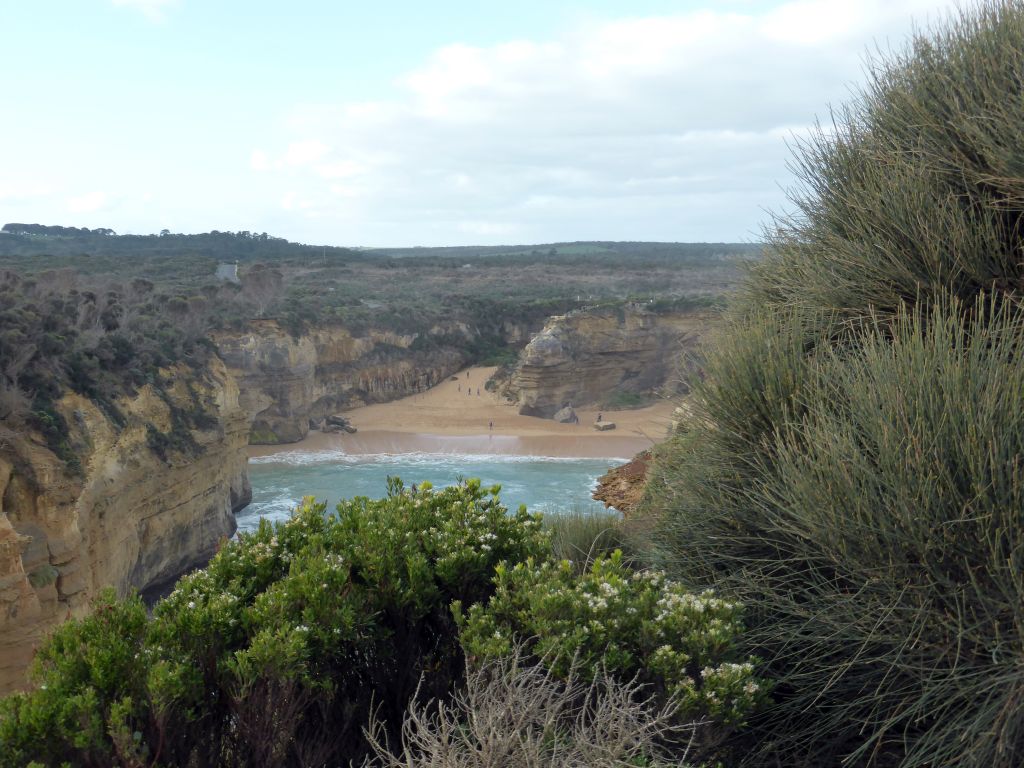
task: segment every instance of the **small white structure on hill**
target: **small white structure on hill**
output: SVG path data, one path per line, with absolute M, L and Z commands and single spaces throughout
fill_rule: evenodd
M 215 276 L 219 280 L 235 283 L 239 283 L 238 270 L 238 261 L 232 263 L 222 263 L 218 265 Z

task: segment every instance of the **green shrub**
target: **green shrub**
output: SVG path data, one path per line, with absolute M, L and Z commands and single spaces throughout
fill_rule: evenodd
M 129 757 L 112 737 L 125 732 L 128 722 L 138 716 L 145 700 L 146 659 L 144 648 L 147 621 L 145 608 L 139 599 L 117 600 L 112 590 L 106 590 L 97 598 L 90 617 L 61 625 L 37 654 L 32 671 L 38 687 L 30 693 L 14 694 L 0 701 L 0 765 L 21 768 L 34 759 L 48 765 L 60 765 L 64 760 L 85 766 L 110 766 L 116 758 Z
M 39 689 L 5 700 L 0 711 L 0 766 L 22 766 L 30 758 L 50 764 L 107 765 L 115 763 L 213 766 L 322 765 L 358 757 L 367 748 L 362 732 L 371 711 L 397 728 L 412 696 L 444 697 L 462 672 L 462 655 L 449 605 L 454 599 L 470 605 L 487 599 L 493 591 L 491 577 L 497 564 L 546 554 L 550 545 L 538 518 L 521 509 L 513 515 L 496 499 L 497 488 L 485 491 L 476 480 L 435 492 L 427 483 L 412 491 L 394 479 L 384 500 L 357 498 L 340 503 L 333 515 L 309 498 L 286 524 L 262 523 L 258 531 L 225 544 L 206 569 L 182 578 L 171 595 L 156 605 L 150 623 L 139 600 L 119 602 L 106 595 L 89 618 L 64 624 L 41 652 L 35 676 Z
M 851 317 L 863 317 L 868 310 L 891 315 L 903 305 L 950 294 L 968 302 L 981 291 L 1014 297 L 1024 273 L 1019 247 L 1024 191 L 1021 168 L 1024 146 L 1019 72 L 1024 68 L 1024 9 L 1019 0 L 987 0 L 931 34 L 918 33 L 902 53 L 872 63 L 867 90 L 799 147 L 795 161 L 801 188 L 792 196 L 797 211 L 767 234 L 769 245 L 745 291 L 753 304 L 834 309 Z
M 868 92 L 806 146 L 798 159 L 805 184 L 794 219 L 779 221 L 765 261 L 755 267 L 722 332 L 707 351 L 704 382 L 695 382 L 689 421 L 659 453 L 648 487 L 647 512 L 663 515 L 663 553 L 671 573 L 692 586 L 709 586 L 749 607 L 743 650 L 764 657 L 778 701 L 757 718 L 742 760 L 747 765 L 1014 766 L 1024 763 L 1023 673 L 1018 662 L 1024 655 L 1024 525 L 1024 365 L 1024 317 L 1020 304 L 1023 198 L 1020 167 L 1024 151 L 1019 73 L 1024 65 L 1024 3 L 987 3 L 928 37 L 918 35 L 905 54 L 874 68 Z
M 69 429 L 67 422 L 51 401 L 38 395 L 33 403 L 34 409 L 30 415 L 32 425 L 41 432 L 47 445 L 65 464 L 69 472 L 74 475 L 81 475 L 83 471 L 81 461 L 68 441 Z
M 772 733 L 771 750 L 791 750 L 808 764 L 828 763 L 845 754 L 856 761 L 910 764 L 975 764 L 977 754 L 996 764 L 1014 754 L 1024 725 L 1012 703 L 1023 678 L 1011 659 L 1024 652 L 1020 631 L 1024 537 L 1019 520 L 1024 501 L 1020 459 L 1024 454 L 1024 369 L 1018 364 L 1024 347 L 1024 316 L 1006 309 L 988 312 L 981 304 L 965 326 L 963 309 L 956 304 L 877 323 L 859 338 L 857 349 L 820 347 L 809 357 L 800 378 L 800 402 L 772 433 L 748 434 L 745 446 L 719 422 L 695 422 L 677 441 L 652 482 L 654 503 L 666 510 L 674 570 L 692 583 L 712 584 L 751 607 L 755 624 L 745 637 L 769 660 L 769 674 L 785 692 L 764 729 Z M 718 413 L 730 379 L 724 376 L 700 392 L 703 413 Z
M 555 560 L 568 560 L 582 573 L 599 557 L 611 555 L 616 549 L 621 551 L 627 564 L 635 567 L 644 561 L 646 553 L 620 514 L 613 512 L 597 512 L 577 510 L 545 515 L 543 523 L 551 538 L 552 550 Z
M 619 679 L 641 682 L 649 693 L 677 701 L 679 714 L 693 721 L 709 718 L 722 725 L 739 725 L 766 697 L 766 684 L 754 675 L 754 659 L 744 658 L 734 650 L 742 628 L 741 607 L 707 592 L 695 595 L 657 571 L 634 571 L 623 565 L 620 551 L 595 560 L 586 573 L 579 575 L 570 562 L 529 561 L 497 567 L 495 596 L 485 605 L 470 606 L 464 615 L 459 604 L 452 606 L 462 628 L 462 642 L 470 658 L 485 659 L 509 655 L 520 643 L 556 675 L 566 677 L 573 670 L 588 680 L 605 671 Z

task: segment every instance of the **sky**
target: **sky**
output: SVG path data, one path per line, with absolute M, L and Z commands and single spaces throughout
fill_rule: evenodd
M 927 28 L 955 9 L 952 0 L 505 0 L 389 0 L 375 3 L 344 0 L 0 0 L 0 221 L 111 228 L 120 233 L 254 231 L 309 243 L 354 246 L 470 245 L 601 240 L 756 242 L 771 212 L 786 211 L 792 143 L 858 91 L 871 50 L 899 50 L 913 29 Z

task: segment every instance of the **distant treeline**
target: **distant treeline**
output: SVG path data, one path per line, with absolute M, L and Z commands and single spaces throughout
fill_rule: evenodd
M 312 254 L 335 257 L 359 257 L 352 251 L 345 248 L 299 244 L 266 233 L 217 231 L 194 234 L 181 234 L 163 230 L 159 234 L 139 235 L 117 235 L 114 230 L 106 228 L 93 229 L 50 225 L 7 223 L 0 230 L 0 257 L 47 257 L 51 259 L 86 256 L 198 256 L 225 261 L 277 261 L 297 257 L 307 258 Z M 48 263 L 43 268 L 64 266 L 57 263 Z
M 91 230 L 87 228 L 66 227 L 57 225 L 24 224 L 19 223 L 6 223 L 0 231 L 11 234 L 23 234 L 34 235 L 57 236 L 96 235 L 108 236 L 117 235 L 114 230 L 106 228 L 99 228 Z
M 446 261 L 466 262 L 482 258 L 492 262 L 534 263 L 557 257 L 562 264 L 637 259 L 667 263 L 691 264 L 757 258 L 763 246 L 756 243 L 683 243 L 586 241 L 516 245 L 350 249 L 343 247 L 299 244 L 266 233 L 218 231 L 193 234 L 172 233 L 164 228 L 159 234 L 139 235 L 118 235 L 113 229 L 34 224 L 9 223 L 0 228 L 0 257 L 46 256 L 55 257 L 101 256 L 125 254 L 158 256 L 179 254 L 214 258 L 226 261 L 287 261 L 295 258 L 308 259 L 316 254 L 325 260 L 387 261 L 391 259 L 433 259 L 441 266 Z M 47 263 L 46 268 L 61 266 Z
M 685 263 L 758 258 L 763 247 L 760 243 L 705 243 L 609 241 L 575 241 L 543 244 L 479 246 L 389 248 L 367 249 L 366 253 L 395 258 L 425 257 L 444 258 L 485 258 L 489 260 L 499 258 L 534 260 L 558 256 L 563 263 L 574 258 L 582 261 L 612 257 L 623 259 L 670 260 Z

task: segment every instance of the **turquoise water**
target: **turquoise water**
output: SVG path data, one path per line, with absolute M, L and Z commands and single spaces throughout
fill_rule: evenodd
M 249 468 L 253 491 L 253 502 L 237 515 L 239 530 L 244 531 L 256 528 L 260 517 L 282 521 L 305 495 L 328 501 L 331 508 L 341 499 L 356 496 L 380 497 L 386 494 L 386 477 L 399 476 L 407 486 L 427 480 L 436 487 L 456 483 L 462 478 L 478 477 L 485 486 L 501 484 L 501 500 L 512 509 L 523 503 L 532 511 L 550 513 L 578 510 L 603 511 L 604 505 L 589 498 L 598 478 L 610 467 L 623 462 L 622 458 L 551 458 L 531 456 L 430 454 L 426 453 L 401 454 L 349 455 L 334 452 L 286 453 L 250 459 Z

